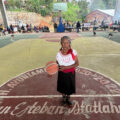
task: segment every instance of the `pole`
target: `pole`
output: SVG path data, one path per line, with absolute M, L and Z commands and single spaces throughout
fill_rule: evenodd
M 4 0 L 1 0 L 0 3 L 0 11 L 1 11 L 4 24 L 5 27 L 9 26 L 8 22 L 7 13 L 6 15 L 6 10 L 4 2 Z

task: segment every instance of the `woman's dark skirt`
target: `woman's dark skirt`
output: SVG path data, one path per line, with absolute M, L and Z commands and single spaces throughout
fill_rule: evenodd
M 59 71 L 58 74 L 57 87 L 57 91 L 63 94 L 70 95 L 76 92 L 75 89 L 76 89 L 75 82 L 75 72 L 64 73 L 64 72 Z

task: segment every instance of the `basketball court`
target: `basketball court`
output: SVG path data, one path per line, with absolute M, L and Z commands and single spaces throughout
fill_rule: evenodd
M 19 74 L 15 77 L 14 77 L 2 85 L 1 84 L 0 91 L 0 112 L 1 120 L 14 120 L 12 119 L 18 120 L 25 119 L 36 120 L 40 119 L 41 120 L 52 120 L 50 119 L 57 120 L 82 120 L 87 120 L 85 119 L 91 120 L 95 119 L 100 120 L 106 119 L 107 120 L 119 120 L 120 114 L 119 116 L 120 110 L 120 101 L 119 103 L 120 95 L 120 84 L 108 76 L 95 71 L 89 68 L 82 67 L 78 67 L 76 70 L 76 94 L 72 95 L 73 106 L 70 108 L 67 106 L 62 106 L 61 103 L 62 97 L 56 90 L 57 77 L 57 73 L 52 77 L 48 76 L 44 69 L 44 67 L 40 68 L 38 67 L 23 73 Z M 44 40 L 45 44 L 46 45 L 53 44 L 53 46 L 57 44 L 59 44 L 60 38 L 65 34 L 63 33 L 47 33 L 40 35 L 41 43 L 42 41 L 42 46 L 46 48 L 43 43 Z M 66 35 L 68 35 L 73 39 L 72 43 L 79 41 L 76 39 L 81 39 L 81 35 L 76 33 L 73 33 L 73 37 L 70 33 L 66 33 Z M 25 45 L 25 40 L 18 41 L 14 41 L 10 46 L 13 44 L 24 42 Z M 48 58 L 48 60 L 46 58 L 45 62 L 51 59 Z M 48 41 L 48 38 L 50 38 L 51 41 Z M 28 40 L 26 40 L 27 44 L 29 43 Z M 38 41 L 34 39 L 33 39 L 32 41 Z M 29 54 L 30 56 L 33 54 Z
M 74 32 L 70 33 L 51 33 L 29 34 L 15 34 L 14 39 L 10 35 L 0 38 L 0 80 L 0 120 L 64 120 L 120 120 L 120 77 L 119 73 L 120 69 L 120 48 L 119 39 L 114 40 L 110 40 L 105 36 L 99 36 L 93 37 L 90 32 L 88 33 L 77 33 Z M 73 103 L 73 107 L 65 106 L 61 105 L 62 98 L 61 94 L 57 92 L 56 88 L 57 82 L 57 73 L 52 76 L 52 77 L 47 74 L 45 70 L 45 66 L 47 62 L 52 60 L 55 61 L 55 57 L 60 48 L 60 38 L 65 35 L 70 37 L 72 40 L 72 48 L 77 50 L 80 66 L 76 68 L 76 94 L 71 95 L 71 99 Z M 62 9 L 66 10 L 67 5 L 64 9 L 60 4 L 59 8 L 55 6 L 57 12 L 61 12 Z
M 103 75 L 94 71 L 90 70 L 86 68 L 82 68 L 78 67 L 76 70 L 76 94 L 72 96 L 73 106 L 69 108 L 68 106 L 62 106 L 61 103 L 62 97 L 56 90 L 57 74 L 53 75 L 53 77 L 49 77 L 46 73 L 44 69 L 45 68 L 40 68 L 29 71 L 22 74 L 12 79 L 0 87 L 0 112 L 1 120 L 8 120 L 6 119 L 13 120 L 13 119 L 18 120 L 25 119 L 36 120 L 40 119 L 41 120 L 52 120 L 50 119 L 57 120 L 82 120 L 87 120 L 85 119 L 91 120 L 95 119 L 100 120 L 106 119 L 107 120 L 119 120 L 120 116 L 120 107 L 119 103 L 120 95 L 120 85 L 116 82 L 110 78 Z

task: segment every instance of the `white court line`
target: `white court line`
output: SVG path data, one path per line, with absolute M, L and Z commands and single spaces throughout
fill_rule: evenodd
M 15 78 L 16 78 L 28 72 L 30 72 L 34 70 L 41 69 L 45 70 L 45 67 L 38 67 L 40 68 L 35 68 L 24 72 L 19 74 L 20 75 L 17 75 L 13 77 L 4 83 L 0 85 L 0 88 Z
M 0 98 L 57 98 L 58 97 L 59 98 L 63 96 L 61 95 L 38 95 L 34 96 L 0 96 Z M 120 94 L 111 95 L 113 94 L 109 95 L 111 94 L 102 94 L 100 95 L 71 95 L 71 97 L 79 98 L 80 97 L 92 97 L 90 98 L 99 97 L 97 98 L 106 97 L 120 97 Z
M 91 71 L 92 72 L 98 73 L 98 74 L 102 75 L 102 76 L 107 78 L 111 80 L 111 81 L 115 83 L 119 86 L 120 86 L 120 83 L 114 80 L 113 78 L 109 77 L 108 76 L 101 73 L 97 71 L 97 72 L 94 70 L 89 68 L 83 67 L 78 67 L 81 68 L 86 69 Z
M 98 54 L 94 54 L 82 55 L 79 56 L 100 56 L 102 55 L 103 56 L 109 56 L 110 55 L 115 56 L 113 55 L 117 56 L 116 55 L 119 56 L 120 56 L 120 53 L 116 53 L 112 54 L 111 53 L 107 54 L 107 53 L 102 54 L 104 53 L 100 53 Z
M 59 97 L 63 97 L 60 95 L 37 95 L 35 96 L 0 96 L 0 98 L 48 98 Z M 71 97 L 120 97 L 120 94 L 113 94 L 115 95 L 111 94 L 107 94 L 95 95 L 86 95 L 82 94 L 84 95 L 71 95 Z M 91 70 L 89 71 L 94 72 L 104 76 L 105 77 L 109 79 L 113 82 L 117 84 L 119 87 L 120 85 L 120 83 L 119 83 L 111 78 L 112 77 L 109 77 L 99 72 L 96 72 L 96 71 L 89 68 L 82 67 L 78 67 L 79 69 L 82 68 L 87 70 Z M 44 67 L 40 67 L 40 68 L 33 69 L 26 72 L 22 73 L 15 77 L 14 77 L 11 79 L 7 81 L 0 86 L 1 87 L 6 84 L 8 83 L 6 82 L 8 82 L 15 78 L 20 76 L 21 75 L 31 71 L 39 69 L 43 69 L 45 72 L 45 68 Z
M 46 73 L 45 68 L 46 67 L 40 67 L 38 68 L 32 69 L 25 72 L 21 73 L 18 75 L 13 77 L 4 83 L 0 85 L 0 88 L 6 84 L 13 79 L 19 77 L 19 76 L 31 71 L 39 69 L 43 69 Z M 105 77 L 109 79 L 115 83 L 120 86 L 120 83 L 114 80 L 110 77 L 108 77 L 108 76 L 101 73 L 97 71 L 97 72 L 95 70 L 88 68 L 84 67 L 80 66 L 82 67 L 78 66 L 80 70 L 80 68 L 81 68 L 89 70 L 92 72 L 96 72 L 97 73 L 104 76 Z M 76 69 L 77 69 L 77 68 L 76 67 Z

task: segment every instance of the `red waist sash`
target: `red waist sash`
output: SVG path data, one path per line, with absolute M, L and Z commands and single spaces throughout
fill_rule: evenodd
M 70 68 L 72 69 L 67 69 L 62 71 L 62 72 L 67 73 L 71 72 L 74 73 L 75 69 L 76 68 Z

